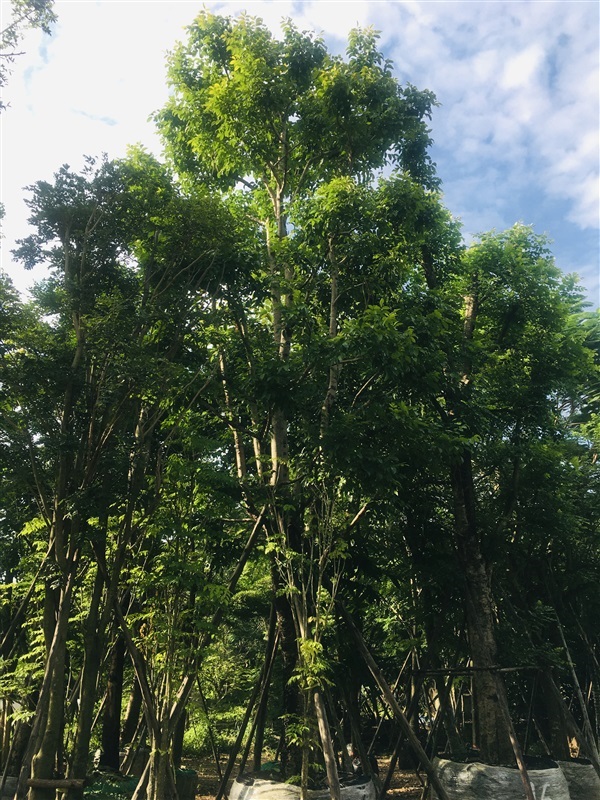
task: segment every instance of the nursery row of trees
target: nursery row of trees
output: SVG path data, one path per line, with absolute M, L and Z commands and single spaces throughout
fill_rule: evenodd
M 31 234 L 14 254 L 27 268 L 44 263 L 49 271 L 27 304 L 1 279 L 0 456 L 3 500 L 0 518 L 2 728 L 0 749 L 5 775 L 19 771 L 18 797 L 49 800 L 62 785 L 70 800 L 81 797 L 93 747 L 101 746 L 104 764 L 119 766 L 119 747 L 145 728 L 151 752 L 134 798 L 167 798 L 190 704 L 242 697 L 250 712 L 239 733 L 258 768 L 266 734 L 276 736 L 283 777 L 299 774 L 305 788 L 314 762 L 323 762 L 333 797 L 339 796 L 337 751 L 351 738 L 369 771 L 360 716 L 360 699 L 381 692 L 400 731 L 427 764 L 417 737 L 420 716 L 437 714 L 440 745 L 457 757 L 473 741 L 488 763 L 513 763 L 524 742 L 566 758 L 575 744 L 598 766 L 600 505 L 597 485 L 599 315 L 583 313 L 582 291 L 555 266 L 545 240 L 523 225 L 482 236 L 468 248 L 442 200 L 428 149 L 432 93 L 397 84 L 371 30 L 353 31 L 345 59 L 328 54 L 321 40 L 287 23 L 280 41 L 258 20 L 200 14 L 170 58 L 171 101 L 155 118 L 166 144 L 167 165 L 137 147 L 119 161 L 90 159 L 80 174 L 64 165 L 52 181 L 31 186 Z M 467 686 L 475 701 L 466 742 L 455 700 Z M 122 692 L 132 688 L 126 715 Z

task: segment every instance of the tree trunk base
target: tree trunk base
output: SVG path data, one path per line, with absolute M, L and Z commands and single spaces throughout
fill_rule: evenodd
M 441 782 L 451 800 L 523 800 L 524 791 L 519 769 L 500 766 L 493 766 L 475 762 L 469 763 L 461 763 L 443 759 L 435 759 L 434 764 Z M 528 770 L 531 783 L 537 798 L 551 798 L 551 800 L 570 800 L 569 787 L 561 770 L 556 763 L 555 766 L 547 769 L 532 769 Z M 438 795 L 434 792 L 432 797 L 436 800 Z M 592 800 L 590 796 L 585 800 Z
M 196 792 L 198 784 L 198 774 L 195 770 L 181 769 L 176 769 L 176 787 L 179 800 L 195 800 Z

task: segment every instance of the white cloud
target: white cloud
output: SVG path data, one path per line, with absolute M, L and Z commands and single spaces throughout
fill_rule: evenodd
M 508 90 L 517 89 L 528 89 L 532 83 L 539 79 L 539 71 L 544 59 L 544 52 L 540 43 L 534 43 L 524 50 L 509 58 L 504 67 L 503 73 L 500 79 L 500 86 L 504 89 Z

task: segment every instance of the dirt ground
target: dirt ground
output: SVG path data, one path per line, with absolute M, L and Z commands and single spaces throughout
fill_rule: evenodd
M 423 786 L 414 772 L 396 770 L 387 796 L 401 800 L 421 800 Z M 216 795 L 218 788 L 219 782 L 215 767 L 214 761 L 204 758 L 200 764 L 188 765 L 192 768 L 197 770 L 199 775 L 198 791 L 195 800 L 212 800 Z M 381 780 L 385 780 L 389 759 L 380 758 L 379 763 Z

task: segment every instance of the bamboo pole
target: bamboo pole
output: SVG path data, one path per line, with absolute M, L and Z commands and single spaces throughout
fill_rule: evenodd
M 509 731 L 509 735 L 515 758 L 517 764 L 527 800 L 536 800 L 533 788 L 531 784 L 524 760 L 523 755 L 510 715 L 508 708 L 508 701 L 504 684 L 500 676 L 494 672 L 493 675 L 500 701 L 500 707 L 504 716 Z

